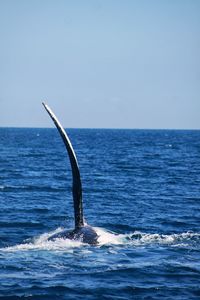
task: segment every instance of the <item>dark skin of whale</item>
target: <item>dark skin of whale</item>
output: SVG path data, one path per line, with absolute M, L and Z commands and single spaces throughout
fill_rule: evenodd
M 92 227 L 88 225 L 85 225 L 79 228 L 75 228 L 74 230 L 64 230 L 56 234 L 55 234 L 48 238 L 48 240 L 53 241 L 58 238 L 65 239 L 76 240 L 89 244 L 94 245 L 98 244 L 98 236 L 96 232 Z
M 82 186 L 79 168 L 77 158 L 71 143 L 67 134 L 55 115 L 49 107 L 49 106 L 44 103 L 43 104 L 46 110 L 57 128 L 64 143 L 68 154 L 71 166 L 73 183 L 72 184 L 72 191 L 74 208 L 75 228 L 72 230 L 64 230 L 60 232 L 49 237 L 48 239 L 53 241 L 58 238 L 75 240 L 79 240 L 84 243 L 92 244 L 93 245 L 98 244 L 98 236 L 95 230 L 90 226 L 84 223 L 83 213 L 82 194 Z

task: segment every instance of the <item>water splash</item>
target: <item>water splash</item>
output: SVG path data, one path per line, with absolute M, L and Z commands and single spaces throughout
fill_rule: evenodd
M 118 234 L 99 227 L 94 227 L 99 237 L 97 247 L 108 246 L 114 246 L 116 245 L 124 247 L 125 246 L 138 247 L 146 245 L 156 245 L 154 244 L 163 245 L 170 245 L 176 247 L 184 246 L 185 248 L 191 244 L 200 244 L 200 233 L 188 232 L 181 233 L 177 234 L 155 234 L 145 233 L 138 231 L 132 233 L 126 234 Z M 69 252 L 75 248 L 79 248 L 87 246 L 87 244 L 85 244 L 80 240 L 61 239 L 59 238 L 53 241 L 49 241 L 48 238 L 52 235 L 58 233 L 64 229 L 60 227 L 55 230 L 51 232 L 43 234 L 35 238 L 31 241 L 25 241 L 24 243 L 20 244 L 10 247 L 1 248 L 0 251 L 6 252 L 22 251 L 33 250 L 31 251 L 41 250 L 60 251 L 65 252 Z
M 200 242 L 200 233 L 189 232 L 185 232 L 176 234 L 154 234 L 144 233 L 137 231 L 139 232 L 134 232 L 134 234 L 130 234 L 126 237 L 129 239 L 136 245 L 153 244 L 167 245 L 180 246 L 180 245 L 185 246 L 189 245 L 192 242 Z
M 79 241 L 72 240 L 66 239 L 67 240 L 61 239 L 57 239 L 54 241 L 48 241 L 48 238 L 54 234 L 58 233 L 64 229 L 60 227 L 55 230 L 51 232 L 47 233 L 45 233 L 39 236 L 34 238 L 30 241 L 25 241 L 24 243 L 9 247 L 3 248 L 0 249 L 0 251 L 5 251 L 10 252 L 21 251 L 34 250 L 32 251 L 39 250 L 43 250 L 62 251 L 69 250 L 75 247 L 80 247 L 82 243 Z
M 104 245 L 108 244 L 112 245 L 127 245 L 140 246 L 149 244 L 172 245 L 176 246 L 185 244 L 189 244 L 192 242 L 200 242 L 200 233 L 188 232 L 181 233 L 177 234 L 158 234 L 145 233 L 138 231 L 132 232 L 134 233 L 124 234 L 117 234 L 106 230 L 101 228 L 95 228 L 99 236 L 98 240 L 100 245 Z

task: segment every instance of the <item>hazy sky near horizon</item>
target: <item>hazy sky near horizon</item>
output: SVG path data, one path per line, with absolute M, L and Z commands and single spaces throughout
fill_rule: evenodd
M 65 127 L 108 128 L 155 128 L 200 129 L 200 0 L 194 0 L 131 0 L 79 0 L 70 1 L 64 0 L 0 0 L 0 121 L 0 126 L 39 127 L 49 127 L 54 126 L 40 103 L 44 100 L 49 104 Z

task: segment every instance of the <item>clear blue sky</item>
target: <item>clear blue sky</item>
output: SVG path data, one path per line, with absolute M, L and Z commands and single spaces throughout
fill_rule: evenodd
M 0 0 L 0 126 L 47 127 L 53 126 L 40 102 L 46 101 L 55 112 L 65 127 L 136 128 L 191 128 L 200 129 L 200 0 L 100 0 L 79 0 Z

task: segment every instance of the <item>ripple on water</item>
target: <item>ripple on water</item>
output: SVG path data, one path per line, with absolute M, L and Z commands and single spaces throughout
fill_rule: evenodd
M 118 299 L 199 299 L 200 274 L 199 199 L 200 131 L 92 130 L 68 130 L 78 156 L 83 183 L 83 193 L 85 214 L 91 225 L 95 225 L 99 235 L 99 246 L 93 246 L 77 241 L 64 240 L 48 241 L 49 235 L 62 230 L 61 226 L 70 228 L 73 221 L 73 213 L 71 193 L 71 174 L 69 162 L 64 153 L 62 142 L 55 129 L 0 129 L 0 244 L 0 298 L 5 299 Z M 50 232 L 51 228 L 57 229 Z

